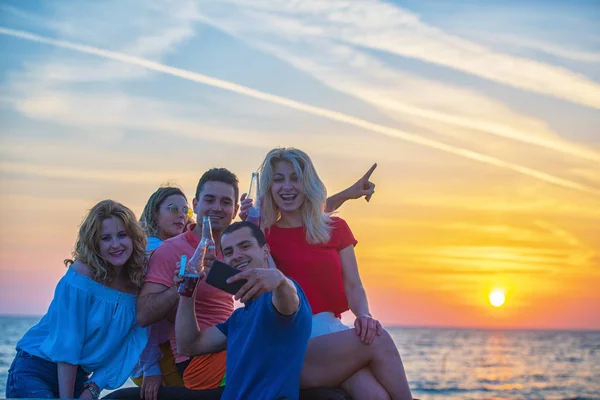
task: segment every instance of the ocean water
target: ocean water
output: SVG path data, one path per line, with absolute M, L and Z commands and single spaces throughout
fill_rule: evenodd
M 517 331 L 388 327 L 402 356 L 409 381 L 414 396 L 423 399 L 600 399 L 600 331 Z M 7 372 L 15 353 L 14 346 L 26 330 L 39 320 L 35 317 L 14 317 L 0 316 L 0 398 L 4 397 Z

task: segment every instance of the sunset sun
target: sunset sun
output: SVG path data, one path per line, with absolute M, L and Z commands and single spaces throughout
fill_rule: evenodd
M 489 297 L 489 301 L 492 306 L 497 307 L 501 307 L 505 302 L 505 295 L 503 291 L 498 290 L 494 290 L 490 292 Z

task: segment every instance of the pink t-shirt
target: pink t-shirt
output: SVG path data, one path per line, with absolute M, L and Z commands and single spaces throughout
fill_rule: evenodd
M 167 287 L 173 286 L 173 278 L 176 264 L 184 253 L 190 260 L 200 240 L 193 232 L 195 224 L 189 226 L 187 231 L 162 243 L 151 255 L 145 281 L 163 285 Z M 233 299 L 231 295 L 208 284 L 203 280 L 197 285 L 196 301 L 195 306 L 198 325 L 201 330 L 223 322 L 229 318 L 233 311 L 234 306 Z M 187 360 L 188 357 L 177 354 L 177 349 L 174 328 L 170 334 L 170 341 L 177 363 Z M 216 249 L 218 259 L 222 260 L 220 249 Z

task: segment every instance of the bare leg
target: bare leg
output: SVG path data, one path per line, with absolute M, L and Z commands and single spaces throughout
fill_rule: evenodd
M 342 383 L 341 387 L 355 399 L 376 400 L 390 400 L 390 397 L 388 393 L 377 380 L 369 368 L 363 368 L 357 372 L 344 382 Z
M 412 399 L 403 365 L 397 349 L 390 335 L 385 330 L 381 336 L 377 336 L 373 342 L 369 345 L 364 344 L 356 334 L 355 330 L 351 329 L 313 338 L 309 342 L 301 375 L 301 388 L 310 388 L 320 386 L 339 386 L 349 378 L 363 368 L 369 367 L 373 376 L 389 394 L 392 400 Z

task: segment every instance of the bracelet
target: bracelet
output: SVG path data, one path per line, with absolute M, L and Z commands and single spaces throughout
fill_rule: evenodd
M 94 399 L 99 399 L 101 391 L 100 391 L 98 387 L 95 383 L 91 382 L 92 383 L 87 383 L 84 385 L 84 389 L 87 389 L 90 393 Z

